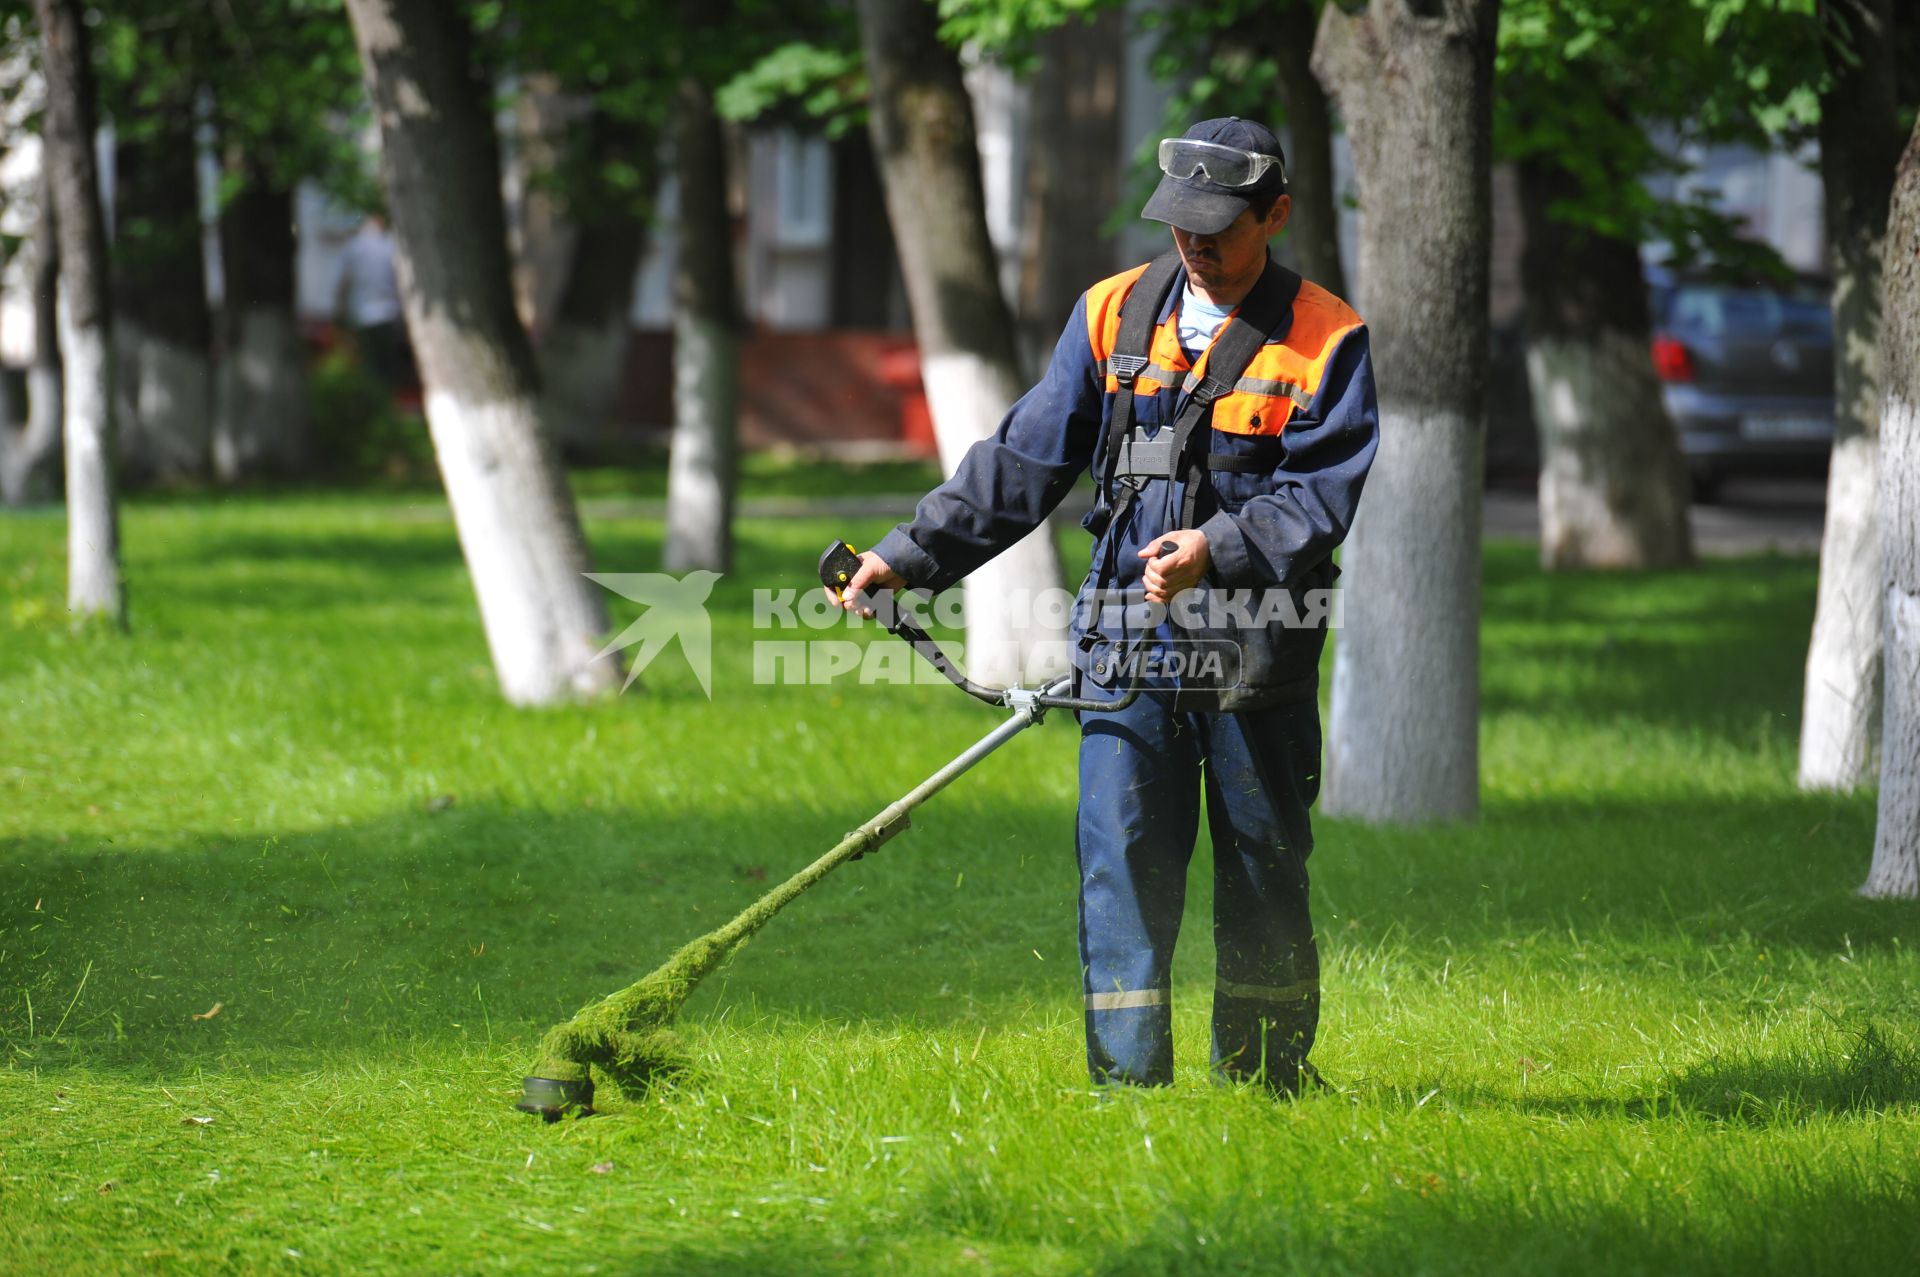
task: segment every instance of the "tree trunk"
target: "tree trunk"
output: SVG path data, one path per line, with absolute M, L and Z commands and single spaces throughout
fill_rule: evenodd
M 1817 605 L 1807 661 L 1798 778 L 1802 789 L 1851 789 L 1872 781 L 1873 737 L 1880 706 L 1882 536 L 1875 495 L 1880 435 L 1881 250 L 1900 145 L 1889 0 L 1851 0 L 1849 4 L 1822 3 L 1820 15 L 1831 43 L 1849 50 L 1853 61 L 1835 57 L 1831 87 L 1822 99 L 1819 135 L 1828 245 L 1834 280 L 1832 298 L 1835 358 L 1835 435 L 1831 457 Z
M 1081 293 L 1121 266 L 1104 225 L 1121 197 L 1121 174 L 1115 159 L 1120 149 L 1120 82 L 1125 60 L 1125 14 L 1108 8 L 1086 23 L 1071 21 L 1040 36 L 1038 52 L 1045 73 L 1032 76 L 1022 274 L 1020 289 L 1020 322 L 1030 365 L 1042 369 Z
M 68 608 L 78 616 L 99 616 L 123 623 L 126 605 L 120 572 L 114 464 L 115 420 L 107 245 L 94 150 L 96 95 L 83 7 L 77 0 L 34 0 L 42 41 L 42 67 L 48 85 L 43 124 L 44 156 L 56 214 L 62 282 L 63 419 L 68 531 Z
M 293 189 L 275 180 L 268 166 L 252 156 L 229 157 L 228 172 L 241 185 L 222 211 L 219 230 L 225 281 L 224 319 L 226 334 L 213 439 L 213 460 L 216 476 L 225 483 L 265 471 L 289 472 L 297 469 L 306 447 L 306 367 L 296 319 L 296 234 Z
M 1312 0 L 1287 0 L 1275 7 L 1271 20 L 1272 52 L 1279 69 L 1278 96 L 1285 115 L 1289 148 L 1287 159 L 1292 210 L 1284 242 L 1299 273 L 1342 298 L 1347 297 L 1347 284 L 1340 254 L 1337 192 L 1332 157 L 1333 122 L 1328 98 L 1311 69 L 1317 10 Z
M 197 150 L 191 100 L 157 103 L 138 140 L 124 141 L 116 149 L 114 272 L 122 406 L 121 457 L 130 474 L 165 481 L 199 478 L 208 472 L 212 429 L 211 315 L 205 288 L 205 266 L 196 169 Z
M 0 439 L 0 499 L 11 506 L 40 498 L 50 488 L 48 472 L 61 447 L 62 375 L 59 347 L 59 262 L 58 233 L 51 186 L 42 174 L 38 225 L 33 238 L 32 282 L 34 325 L 34 357 L 26 373 L 28 412 L 23 430 Z
M 1327 760 L 1327 810 L 1370 820 L 1407 822 L 1470 817 L 1477 811 L 1481 496 L 1488 341 L 1491 91 L 1497 0 L 1455 0 L 1418 15 L 1400 0 L 1375 0 L 1363 14 L 1325 7 L 1312 65 L 1346 121 L 1362 205 L 1358 271 L 1379 390 L 1380 446 L 1345 553 L 1345 627 L 1338 635 Z
M 602 598 L 584 576 L 589 560 L 570 488 L 542 422 L 531 346 L 514 310 L 499 179 L 499 156 L 488 87 L 476 74 L 472 34 L 454 0 L 348 0 L 348 10 L 382 137 L 382 168 L 396 239 L 396 268 L 410 332 L 425 384 L 428 422 L 502 691 L 514 704 L 542 704 L 619 687 L 621 672 L 613 660 L 594 658 L 609 621 Z
M 740 314 L 734 275 L 732 220 L 727 201 L 726 137 L 707 87 L 691 79 L 683 81 L 677 94 L 674 154 L 679 203 L 675 272 L 674 423 L 669 468 L 665 562 L 668 571 L 731 570 L 732 518 L 738 443 Z
M 1883 256 L 1884 314 L 1879 492 L 1884 540 L 1885 729 L 1873 860 L 1863 895 L 1920 899 L 1920 123 L 1916 125 L 1898 165 Z
M 560 292 L 553 325 L 542 338 L 539 353 L 548 419 L 561 446 L 590 453 L 604 438 L 624 374 L 635 281 L 646 247 L 648 229 L 640 208 L 651 200 L 658 183 L 657 140 L 652 130 L 595 109 L 585 123 L 589 178 L 569 212 L 577 228 L 567 276 Z M 618 163 L 638 175 L 634 190 L 622 190 L 600 179 L 608 165 Z
M 1525 244 L 1521 270 L 1527 317 L 1527 365 L 1540 443 L 1541 563 L 1547 570 L 1569 568 L 1633 569 L 1676 566 L 1692 561 L 1688 473 L 1651 364 L 1648 301 L 1636 243 L 1559 221 L 1551 212 L 1556 202 L 1578 195 L 1579 178 L 1543 156 L 1518 165 Z
M 988 232 L 973 112 L 956 54 L 939 40 L 936 9 L 926 0 L 859 0 L 863 44 L 872 87 L 869 122 L 900 257 L 943 468 L 950 476 L 969 447 L 990 435 L 1021 392 L 1012 315 L 999 288 L 995 256 Z M 1049 524 L 1043 525 L 968 578 L 965 584 L 967 667 L 972 678 L 992 684 L 1033 681 L 1064 671 L 1068 667 L 1065 631 L 1036 623 L 1043 610 L 1029 605 L 1040 592 L 1061 589 L 1062 578 Z
M 830 324 L 835 327 L 881 330 L 902 326 L 901 307 L 896 300 L 903 292 L 896 249 L 870 135 L 865 131 L 849 131 L 833 143 L 833 180 L 830 261 Z
M 574 254 L 575 229 L 558 187 L 548 179 L 562 168 L 569 134 L 582 126 L 587 104 L 582 95 L 568 92 L 552 73 L 536 72 L 520 77 L 513 100 L 513 125 L 507 161 L 512 202 L 509 207 L 509 249 L 517 311 L 537 341 L 544 341 Z

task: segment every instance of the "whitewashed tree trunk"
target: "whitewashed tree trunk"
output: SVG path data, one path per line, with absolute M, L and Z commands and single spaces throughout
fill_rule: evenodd
M 45 498 L 45 487 L 49 482 L 46 472 L 51 462 L 60 452 L 62 402 L 61 371 L 58 365 L 48 369 L 37 363 L 28 369 L 26 380 L 28 415 L 18 434 L 0 442 L 0 504 L 17 505 Z
M 1071 21 L 1036 38 L 1036 52 L 1047 72 L 1031 77 L 1026 141 L 1028 153 L 1022 229 L 1019 317 L 1028 368 L 1043 373 L 1061 331 L 1082 293 L 1094 282 L 1122 268 L 1115 240 L 1104 229 L 1122 195 L 1120 100 L 1126 62 L 1127 16 L 1117 8 L 1106 8 L 1087 22 Z
M 1554 207 L 1583 193 L 1580 179 L 1551 157 L 1532 157 L 1517 166 L 1526 241 L 1521 270 L 1527 318 L 1527 364 L 1540 447 L 1541 564 L 1548 569 L 1634 569 L 1683 565 L 1692 561 L 1688 475 L 1651 361 L 1649 307 L 1636 243 L 1558 219 Z
M 1900 147 L 1889 0 L 1848 0 L 1846 4 L 1821 3 L 1820 20 L 1848 56 L 1834 59 L 1832 84 L 1821 100 L 1820 142 L 1828 247 L 1834 278 L 1832 300 L 1835 334 L 1835 437 L 1831 456 L 1816 613 L 1807 657 L 1798 779 L 1802 789 L 1851 789 L 1871 782 L 1880 704 L 1882 549 L 1876 488 L 1880 435 L 1881 254 L 1893 177 Z
M 1879 503 L 1884 516 L 1884 579 L 1885 725 L 1873 859 L 1863 895 L 1920 899 L 1920 123 L 1916 125 L 1900 162 L 1891 204 L 1883 259 L 1884 315 Z
M 130 472 L 165 484 L 202 477 L 208 472 L 212 445 L 213 389 L 212 367 L 206 348 L 165 340 L 145 324 L 129 321 L 116 326 L 122 419 L 120 458 Z
M 1878 499 L 1879 411 L 1876 407 L 1872 436 L 1863 432 L 1835 439 L 1831 456 L 1815 618 L 1807 656 L 1798 770 L 1799 787 L 1808 790 L 1849 790 L 1871 783 L 1880 705 L 1883 614 L 1882 603 L 1882 543 Z
M 65 375 L 65 422 L 69 558 L 69 612 L 119 619 L 124 613 L 118 561 L 118 534 L 112 447 L 112 367 L 107 334 L 95 325 L 82 326 L 71 319 L 63 325 L 62 340 Z
M 225 483 L 268 469 L 287 469 L 300 451 L 306 415 L 306 382 L 300 337 L 292 317 L 279 307 L 255 306 L 242 309 L 230 320 L 230 345 L 222 365 L 212 447 L 215 476 Z
M 727 201 L 726 138 L 706 86 L 689 79 L 678 89 L 674 165 L 678 176 L 679 216 L 675 272 L 674 428 L 669 465 L 665 565 L 672 573 L 698 569 L 730 571 L 740 391 L 738 340 L 740 317 L 734 273 L 732 223 Z
M 859 11 L 872 95 L 868 117 L 903 272 L 943 467 L 949 475 L 969 446 L 993 434 L 1007 410 L 1021 393 L 1014 320 L 999 287 L 996 260 L 988 231 L 973 113 L 955 53 L 939 40 L 935 7 L 920 0 L 861 0 Z M 1069 668 L 1066 630 L 1029 601 L 1062 587 L 1061 565 L 1046 523 L 965 580 L 966 666 L 972 678 L 990 684 L 1039 681 Z
M 731 523 L 736 465 L 738 382 L 738 336 L 731 324 L 682 310 L 674 316 L 674 385 L 675 421 L 670 448 L 664 563 L 670 573 L 703 568 L 720 573 L 730 569 L 732 550 Z
M 96 98 L 83 6 L 76 0 L 35 0 L 47 94 L 43 126 L 44 154 L 56 212 L 61 263 L 60 343 L 64 372 L 63 418 L 68 526 L 68 608 L 75 615 L 124 622 L 125 604 L 120 572 L 114 463 L 115 427 L 107 246 L 94 149 Z
M 636 277 L 647 243 L 647 217 L 658 183 L 659 136 L 652 127 L 594 108 L 584 121 L 586 172 L 567 212 L 578 228 L 551 326 L 543 332 L 538 349 L 549 427 L 567 452 L 591 455 L 604 441 L 615 411 L 625 371 Z M 631 185 L 609 181 L 610 170 L 633 178 Z
M 557 441 L 567 448 L 589 453 L 604 440 L 607 426 L 615 409 L 625 371 L 629 339 L 629 326 L 625 313 L 592 324 L 573 320 L 562 314 L 541 342 L 538 353 L 545 403 L 543 416 L 550 423 Z
M 1039 593 L 1061 586 L 1059 557 L 1049 525 L 1044 524 L 965 579 L 962 586 L 966 633 L 966 668 L 973 679 L 992 685 L 1039 682 L 1063 672 L 1071 663 L 1066 633 L 1045 625 Z M 948 405 L 946 417 L 935 411 L 935 435 L 944 473 L 951 475 L 969 448 L 996 427 L 1007 407 L 1024 393 L 1014 369 L 986 362 L 967 352 L 954 352 L 922 359 L 922 377 L 930 403 Z M 977 423 L 991 422 L 983 434 Z
M 51 188 L 43 173 L 38 224 L 33 243 L 34 356 L 26 374 L 27 415 L 24 427 L 15 435 L 0 425 L 0 490 L 0 500 L 12 505 L 41 498 L 49 485 L 48 471 L 61 446 L 62 378 L 58 339 L 59 281 L 58 235 Z
M 1539 491 L 1542 566 L 1552 569 L 1633 569 L 1691 562 L 1691 535 L 1687 523 L 1687 478 L 1684 470 L 1649 464 L 1647 450 L 1634 448 L 1634 442 L 1673 445 L 1675 439 L 1651 372 L 1642 367 L 1649 359 L 1647 343 L 1616 332 L 1599 332 L 1584 340 L 1530 335 L 1525 359 L 1541 448 Z
M 1375 0 L 1362 14 L 1327 5 L 1316 41 L 1312 67 L 1346 120 L 1363 214 L 1359 246 L 1360 312 L 1368 322 L 1379 397 L 1381 444 L 1344 554 L 1345 626 L 1337 635 L 1324 800 L 1327 811 L 1374 821 L 1413 822 L 1471 817 L 1477 811 L 1481 512 L 1489 287 L 1491 84 L 1497 0 L 1454 0 L 1417 15 L 1399 0 Z
M 307 399 L 305 358 L 296 320 L 296 241 L 294 192 L 272 168 L 267 154 L 230 147 L 225 158 L 226 181 L 239 187 L 222 209 L 219 240 L 226 287 L 222 319 L 226 350 L 219 369 L 212 452 L 215 475 L 225 483 L 264 471 L 297 472 L 307 449 Z
M 398 280 L 425 386 L 429 426 L 503 695 L 516 704 L 542 704 L 618 688 L 622 672 L 612 659 L 594 659 L 609 622 L 602 597 L 584 575 L 590 566 L 571 491 L 542 421 L 531 348 L 514 310 L 499 181 L 499 155 L 487 85 L 478 77 L 471 32 L 454 0 L 348 0 L 348 8 L 382 139 L 382 167 L 395 233 Z
M 192 97 L 183 80 L 168 79 L 143 100 L 143 131 L 118 143 L 113 193 L 115 206 L 114 299 L 120 320 L 115 329 L 116 383 L 121 397 L 120 458 L 129 475 L 169 482 L 205 477 L 210 467 L 213 398 L 212 317 L 205 289 L 206 270 L 199 202 Z M 156 36 L 161 51 L 173 50 L 184 40 L 176 30 Z

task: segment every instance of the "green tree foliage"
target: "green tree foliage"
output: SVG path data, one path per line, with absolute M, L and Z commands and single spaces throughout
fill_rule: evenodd
M 101 9 L 95 47 L 103 105 L 121 142 L 139 142 L 158 132 L 179 129 L 182 110 L 213 127 L 219 144 L 246 152 L 277 183 L 289 186 L 303 179 L 317 180 L 345 202 L 368 208 L 378 199 L 371 171 L 357 138 L 366 115 L 358 62 L 340 0 L 251 0 L 242 6 L 214 0 L 131 0 Z M 231 196 L 232 175 L 222 196 Z
M 786 6 L 767 0 L 723 0 L 717 5 L 697 6 L 688 0 L 483 0 L 475 6 L 476 24 L 488 46 L 509 70 L 552 74 L 564 88 L 589 98 L 593 110 L 657 136 L 667 125 L 676 86 L 689 77 L 715 90 L 760 67 L 766 88 L 734 99 L 741 106 L 728 116 L 747 119 L 802 87 L 835 75 L 832 52 L 855 47 L 851 14 L 836 7 Z M 632 156 L 600 154 L 578 145 L 563 158 L 557 171 L 540 179 L 555 183 L 567 204 L 580 214 L 598 200 L 624 200 L 629 212 L 648 215 L 653 195 L 651 175 Z M 824 115 L 830 103 L 817 103 Z
M 734 75 L 720 90 L 716 103 L 725 118 L 745 120 L 769 116 L 811 121 L 833 138 L 864 124 L 869 89 L 851 4 L 824 5 L 808 15 L 809 28 L 802 36 L 775 48 Z M 1038 68 L 1034 42 L 1038 35 L 1074 21 L 1087 21 L 1103 9 L 1119 6 L 1124 0 L 926 0 L 936 4 L 941 17 L 940 35 L 947 44 L 996 61 L 1023 75 Z
M 850 26 L 841 42 L 794 41 L 781 46 L 728 81 L 716 94 L 716 106 L 723 118 L 739 121 L 771 117 L 810 121 L 834 139 L 865 125 L 866 101 L 870 90 L 855 33 Z
M 1577 178 L 1578 193 L 1558 201 L 1552 215 L 1629 241 L 1664 240 L 1678 263 L 1706 260 L 1745 271 L 1778 263 L 1770 252 L 1741 238 L 1737 225 L 1699 199 L 1676 201 L 1658 199 L 1647 186 L 1652 176 L 1685 172 L 1684 150 L 1689 144 L 1743 143 L 1763 148 L 1806 129 L 1817 116 L 1822 60 L 1812 0 L 1709 0 L 1650 6 L 1627 0 L 1509 0 L 1503 10 L 1497 68 L 1501 87 L 1495 110 L 1496 151 L 1509 160 L 1547 159 Z
M 315 180 L 337 198 L 355 207 L 372 208 L 379 198 L 373 169 L 359 141 L 367 116 L 358 58 L 340 0 L 251 0 L 247 4 L 209 3 L 212 56 L 206 72 L 219 142 L 247 154 L 274 184 L 289 188 L 303 180 Z M 232 196 L 235 176 L 224 176 L 223 200 Z

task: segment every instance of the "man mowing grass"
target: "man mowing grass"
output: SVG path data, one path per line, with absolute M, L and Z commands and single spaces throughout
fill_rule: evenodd
M 841 601 L 853 609 L 863 588 L 945 590 L 1037 527 L 1085 470 L 1094 471 L 1099 501 L 1084 523 L 1096 541 L 1073 621 L 1077 694 L 1115 700 L 1137 674 L 1149 690 L 1125 710 L 1082 716 L 1077 836 L 1088 1061 L 1095 1082 L 1162 1086 L 1172 1080 L 1170 972 L 1203 788 L 1214 846 L 1217 976 L 1211 1029 L 1215 1076 L 1292 1093 L 1318 1077 L 1308 1060 L 1320 1012 L 1318 956 L 1308 907 L 1309 808 L 1317 795 L 1321 744 L 1316 685 L 1336 549 L 1350 527 L 1378 437 L 1366 328 L 1345 302 L 1269 260 L 1268 245 L 1291 214 L 1282 151 L 1264 126 L 1231 117 L 1206 121 L 1159 145 L 1162 180 L 1141 215 L 1171 225 L 1175 251 L 1094 285 L 1073 309 L 1045 376 L 904 523 L 867 553 Z

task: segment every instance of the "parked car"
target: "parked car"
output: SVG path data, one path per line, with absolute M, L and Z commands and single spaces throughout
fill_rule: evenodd
M 1733 474 L 1822 472 L 1829 455 L 1834 431 L 1833 340 L 1827 284 L 1816 279 L 1730 285 L 1703 278 L 1653 278 L 1653 362 L 1699 496 L 1709 499 L 1724 478 Z

